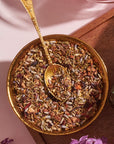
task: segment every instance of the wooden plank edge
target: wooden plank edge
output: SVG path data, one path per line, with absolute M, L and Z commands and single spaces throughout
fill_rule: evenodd
M 25 125 L 28 130 L 30 133 L 30 134 L 36 143 L 37 144 L 47 144 L 47 143 L 41 133 L 38 132 Z
M 84 35 L 91 31 L 100 25 L 108 20 L 114 16 L 114 8 L 110 10 L 98 18 L 94 20 L 88 24 L 84 26 L 78 30 L 70 34 L 71 36 L 80 38 Z

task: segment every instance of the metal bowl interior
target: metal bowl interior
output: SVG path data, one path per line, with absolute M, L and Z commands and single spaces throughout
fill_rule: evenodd
M 108 79 L 107 70 L 105 65 L 102 59 L 99 55 L 93 48 L 89 46 L 84 42 L 83 42 L 80 40 L 79 39 L 64 35 L 47 35 L 49 36 L 44 36 L 44 40 L 59 40 L 64 41 L 62 40 L 69 41 L 75 43 L 77 43 L 83 47 L 83 46 L 87 48 L 87 49 L 91 54 L 94 60 L 96 61 L 103 79 L 103 91 L 101 100 L 101 104 L 99 106 L 97 111 L 93 117 L 85 122 L 82 126 L 70 129 L 70 130 L 63 131 L 57 132 L 56 131 L 54 132 L 43 131 L 39 128 L 30 122 L 22 115 L 21 114 L 16 104 L 16 101 L 14 100 L 12 86 L 11 84 L 13 77 L 12 77 L 15 72 L 15 69 L 18 65 L 18 63 L 23 57 L 29 49 L 31 45 L 35 44 L 35 45 L 40 43 L 40 41 L 41 40 L 37 39 L 29 43 L 21 49 L 17 55 L 16 55 L 11 64 L 9 70 L 7 80 L 7 91 L 9 100 L 12 107 L 14 111 L 21 121 L 28 126 L 33 129 L 37 131 L 45 134 L 54 135 L 64 135 L 69 134 L 80 131 L 81 130 L 88 126 L 98 117 L 102 110 L 105 104 L 107 98 L 108 92 Z

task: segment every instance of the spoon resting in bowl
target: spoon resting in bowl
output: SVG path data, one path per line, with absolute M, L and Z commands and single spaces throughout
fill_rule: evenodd
M 47 58 L 49 66 L 47 68 L 44 75 L 44 79 L 46 86 L 48 89 L 48 90 L 57 100 L 64 101 L 70 96 L 71 84 L 71 79 L 69 74 L 68 73 L 67 69 L 64 67 L 62 65 L 53 63 L 50 56 L 48 52 L 48 46 L 46 45 L 44 40 L 40 32 L 40 31 L 37 20 L 35 15 L 33 6 L 32 1 L 33 0 L 20 0 L 28 13 L 31 19 L 36 30 L 41 42 L 43 48 L 45 53 L 46 58 Z M 58 90 L 62 90 L 63 91 L 58 91 Z

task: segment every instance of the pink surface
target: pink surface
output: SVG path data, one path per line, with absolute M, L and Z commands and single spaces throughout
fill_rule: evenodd
M 35 144 L 35 143 L 32 138 L 28 131 L 27 130 L 25 126 L 17 117 L 13 111 L 9 103 L 6 90 L 6 83 L 7 73 L 10 63 L 9 61 L 3 61 L 5 62 L 0 62 L 0 141 L 1 141 L 5 138 L 7 137 L 15 139 L 13 140 L 15 141 L 11 143 L 18 144 Z
M 11 62 L 20 49 L 26 44 L 32 40 L 37 38 L 37 35 L 31 22 L 29 16 L 28 16 L 19 0 L 1 0 L 0 5 L 0 15 L 1 13 L 0 22 L 0 58 L 0 141 L 7 137 L 15 139 L 13 140 L 15 141 L 11 143 L 18 144 L 33 144 L 35 143 L 25 126 L 17 117 L 13 111 L 9 103 L 7 95 L 6 86 L 7 73 Z M 114 6 L 111 2 L 111 4 L 103 3 L 94 3 L 93 1 L 89 0 L 89 2 L 86 0 L 33 0 L 36 15 L 43 35 L 54 34 L 69 34 L 95 19 L 106 12 Z

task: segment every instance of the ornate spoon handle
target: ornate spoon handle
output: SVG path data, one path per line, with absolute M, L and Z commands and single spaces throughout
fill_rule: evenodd
M 20 0 L 28 13 L 30 17 L 37 32 L 41 41 L 43 47 L 45 52 L 45 54 L 49 64 L 53 63 L 52 62 L 52 61 L 48 52 L 47 47 L 45 44 L 44 40 L 40 32 L 40 31 L 36 17 L 34 11 L 32 0 Z

